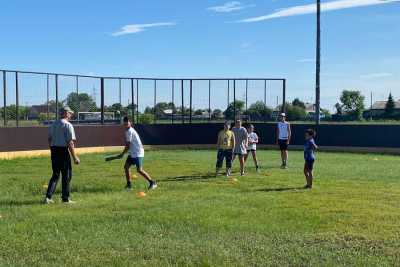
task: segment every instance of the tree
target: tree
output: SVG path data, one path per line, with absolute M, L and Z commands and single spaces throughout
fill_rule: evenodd
M 216 109 L 212 111 L 212 113 L 211 117 L 214 119 L 219 119 L 223 117 L 223 113 L 220 109 Z
M 286 106 L 286 113 L 287 119 L 291 121 L 306 120 L 307 118 L 307 114 L 305 109 L 299 106 L 295 106 L 291 104 L 287 103 Z
M 390 92 L 388 99 L 387 104 L 386 102 L 384 116 L 387 118 L 393 118 L 395 113 L 395 102 L 393 98 L 391 93 Z
M 344 90 L 340 98 L 341 104 L 341 106 L 346 115 L 347 115 L 352 119 L 360 120 L 362 118 L 362 114 L 365 108 L 364 106 L 364 102 L 365 98 L 361 93 L 362 92 L 358 91 Z
M 204 111 L 201 109 L 199 109 L 195 111 L 194 114 L 195 115 L 202 115 Z
M 321 107 L 321 114 L 323 114 L 324 118 L 327 119 L 331 118 L 331 115 L 329 110 L 325 109 L 322 109 Z
M 81 112 L 92 112 L 97 111 L 97 106 L 95 102 L 92 98 L 91 96 L 86 93 L 83 93 L 79 94 L 75 92 L 69 94 L 64 102 L 76 113 L 80 111 Z
M 343 114 L 343 110 L 341 104 L 337 103 L 335 105 L 336 110 L 336 114 L 338 115 L 342 115 Z
M 245 113 L 245 114 L 249 116 L 251 120 L 266 120 L 271 118 L 272 113 L 272 109 L 268 108 L 265 104 L 265 103 L 261 101 L 257 101 L 256 103 L 251 104 L 249 108 Z
M 245 104 L 244 101 L 237 100 L 234 102 L 230 103 L 228 107 L 223 113 L 224 114 L 226 119 L 234 120 L 235 114 L 237 115 L 235 116 L 239 116 L 244 113 L 243 112 Z
M 300 108 L 306 109 L 305 103 L 301 101 L 297 98 L 295 98 L 292 103 L 293 106 L 295 106 L 302 107 Z

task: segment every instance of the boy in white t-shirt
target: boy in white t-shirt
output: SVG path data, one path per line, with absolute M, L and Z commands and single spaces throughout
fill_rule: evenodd
M 256 167 L 256 171 L 259 171 L 259 167 L 256 153 L 257 145 L 259 141 L 258 135 L 254 132 L 254 126 L 251 124 L 250 124 L 247 129 L 248 133 L 248 142 L 247 153 L 244 157 L 244 159 L 245 163 L 248 157 L 249 153 L 251 153 Z
M 129 150 L 129 153 L 126 161 L 124 167 L 127 182 L 126 189 L 131 190 L 132 188 L 130 171 L 129 170 L 132 165 L 135 165 L 138 173 L 144 177 L 149 183 L 149 190 L 157 188 L 157 183 L 153 180 L 147 172 L 142 168 L 144 155 L 144 149 L 140 138 L 137 132 L 133 129 L 132 124 L 128 117 L 123 117 L 123 124 L 126 130 L 125 133 L 125 139 L 126 143 L 123 152 L 118 156 L 122 158 Z
M 287 168 L 288 154 L 288 147 L 290 143 L 291 137 L 291 130 L 290 123 L 286 121 L 286 115 L 285 113 L 281 113 L 279 117 L 279 121 L 277 127 L 276 138 L 276 142 L 280 149 L 281 153 L 282 164 L 281 166 L 282 170 Z

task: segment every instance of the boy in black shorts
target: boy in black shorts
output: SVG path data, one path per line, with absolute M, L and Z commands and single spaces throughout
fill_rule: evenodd
M 307 183 L 305 187 L 307 189 L 311 189 L 313 185 L 313 169 L 315 158 L 315 150 L 318 148 L 314 140 L 315 135 L 315 131 L 311 129 L 307 129 L 305 133 L 304 155 L 305 162 L 304 167 L 304 174 L 306 178 Z

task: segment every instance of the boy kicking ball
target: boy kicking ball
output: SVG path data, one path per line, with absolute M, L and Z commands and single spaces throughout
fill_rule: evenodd
M 129 170 L 132 165 L 135 165 L 138 173 L 146 179 L 149 183 L 148 190 L 154 189 L 158 186 L 156 183 L 144 169 L 142 168 L 144 155 L 144 149 L 140 138 L 137 132 L 132 128 L 132 124 L 128 117 L 123 117 L 123 124 L 125 128 L 125 138 L 126 142 L 125 147 L 122 153 L 118 157 L 122 158 L 126 152 L 127 153 L 129 150 L 129 154 L 125 163 L 124 167 L 127 184 L 126 186 L 126 190 L 132 190 L 132 182 L 131 184 L 132 179 Z
M 313 167 L 315 159 L 315 150 L 318 148 L 314 140 L 315 135 L 315 131 L 311 129 L 307 129 L 305 133 L 304 155 L 305 163 L 304 168 L 304 172 L 306 179 L 307 184 L 306 184 L 305 188 L 307 189 L 311 189 L 313 185 Z
M 233 150 L 235 146 L 235 138 L 233 133 L 230 129 L 230 124 L 229 122 L 225 122 L 224 127 L 224 129 L 220 131 L 218 135 L 217 148 L 218 149 L 216 166 L 216 177 L 222 167 L 224 159 L 225 157 L 226 165 L 226 177 L 229 177 L 231 173 Z

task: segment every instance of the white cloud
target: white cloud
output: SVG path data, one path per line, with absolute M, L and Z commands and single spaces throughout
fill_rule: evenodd
M 297 60 L 297 62 L 302 63 L 306 63 L 315 62 L 316 61 L 315 58 L 305 58 Z
M 360 78 L 363 79 L 376 79 L 389 77 L 393 75 L 392 73 L 382 72 L 380 73 L 374 73 L 364 74 L 360 75 Z
M 240 47 L 243 49 L 247 49 L 252 47 L 254 45 L 250 42 L 244 42 L 240 44 Z
M 144 31 L 148 28 L 161 27 L 170 26 L 174 26 L 177 24 L 173 22 L 161 22 L 159 23 L 139 24 L 132 24 L 123 26 L 119 31 L 112 33 L 113 36 L 119 36 L 129 34 L 139 33 Z
M 237 1 L 231 1 L 219 6 L 210 7 L 207 9 L 218 13 L 228 13 L 241 10 L 250 7 L 254 5 L 243 5 L 241 2 Z
M 301 15 L 316 13 L 316 4 L 310 4 L 308 5 L 303 5 L 290 7 L 277 10 L 273 13 L 267 15 L 249 18 L 238 21 L 239 22 L 256 22 L 278 18 L 285 17 Z M 325 2 L 321 3 L 321 12 L 325 12 L 330 11 L 344 9 L 359 7 L 376 5 L 393 3 L 395 2 L 399 2 L 400 0 L 336 0 L 334 1 Z

